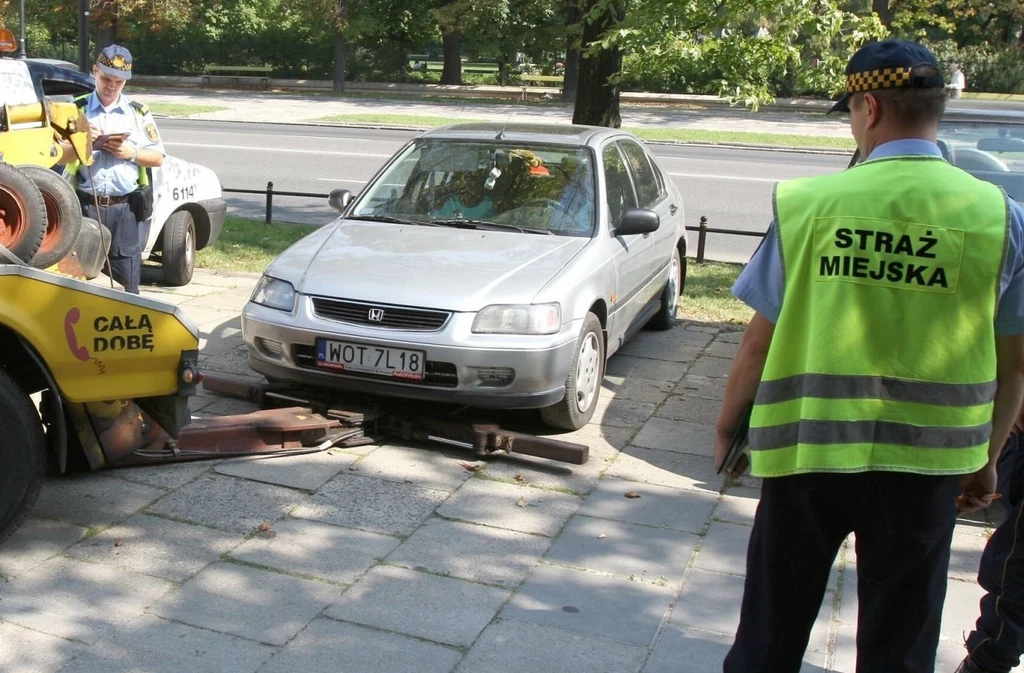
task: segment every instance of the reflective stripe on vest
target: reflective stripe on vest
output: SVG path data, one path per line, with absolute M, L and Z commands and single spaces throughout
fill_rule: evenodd
M 978 470 L 986 461 L 996 383 L 994 318 L 1010 217 L 1005 196 L 996 186 L 976 179 L 936 157 L 897 157 L 866 162 L 836 174 L 778 183 L 775 194 L 775 218 L 785 271 L 783 302 L 750 419 L 751 474 L 761 477 L 824 471 L 894 470 L 930 474 L 963 474 Z

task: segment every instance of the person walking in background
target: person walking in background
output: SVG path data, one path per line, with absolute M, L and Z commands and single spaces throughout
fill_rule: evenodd
M 960 99 L 966 86 L 965 76 L 958 63 L 951 63 L 951 78 L 949 86 L 948 84 L 949 97 L 953 99 Z

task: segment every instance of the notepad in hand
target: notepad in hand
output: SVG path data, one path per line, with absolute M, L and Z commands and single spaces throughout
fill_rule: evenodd
M 750 420 L 753 404 L 750 404 L 746 409 L 737 425 L 730 441 L 727 453 L 721 467 L 716 471 L 720 475 L 723 471 L 732 472 L 740 465 L 741 461 L 747 459 L 748 437 Z

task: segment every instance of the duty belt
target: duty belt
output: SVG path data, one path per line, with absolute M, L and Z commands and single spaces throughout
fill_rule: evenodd
M 102 207 L 128 202 L 130 195 L 113 196 L 105 195 L 95 195 L 82 191 L 78 191 L 79 197 L 85 204 L 91 205 L 96 204 Z

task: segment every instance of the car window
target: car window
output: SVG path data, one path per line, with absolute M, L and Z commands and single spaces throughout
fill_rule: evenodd
M 660 180 L 657 172 L 643 148 L 633 140 L 620 140 L 619 144 L 627 160 L 630 171 L 632 175 L 640 207 L 652 209 L 666 196 L 663 184 Z
M 350 217 L 388 216 L 427 222 L 450 219 L 471 219 L 547 231 L 561 235 L 590 235 L 594 228 L 595 181 L 591 155 L 585 148 L 512 144 L 505 141 L 470 142 L 428 138 L 414 142 L 367 188 L 352 210 Z
M 610 213 L 610 221 L 613 226 L 617 225 L 624 211 L 629 208 L 637 208 L 637 201 L 633 186 L 623 157 L 618 148 L 615 144 L 610 144 L 604 148 L 602 159 L 607 187 L 607 202 Z

